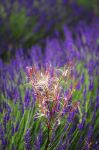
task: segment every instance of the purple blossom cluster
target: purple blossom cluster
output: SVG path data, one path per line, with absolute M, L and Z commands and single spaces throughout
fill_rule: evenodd
M 93 12 L 92 13 L 88 13 L 91 11 L 85 10 L 82 6 L 78 6 L 77 1 L 70 0 L 72 1 L 66 0 L 60 0 L 62 1 L 54 0 L 28 0 L 29 1 L 23 0 L 11 0 L 7 1 L 5 0 L 1 0 L 0 3 L 0 56 L 4 56 L 5 52 L 7 56 L 12 52 L 12 56 L 18 48 L 23 47 L 27 47 L 27 48 L 31 47 L 34 43 L 43 41 L 44 37 L 48 37 L 49 33 L 53 35 L 53 31 L 57 28 L 60 29 L 63 24 L 67 22 L 68 24 L 72 24 L 75 20 L 80 18 L 80 16 L 86 15 L 86 18 L 91 18 L 89 19 L 90 21 L 93 16 L 95 16 L 94 11 L 90 10 Z M 69 15 L 70 17 L 67 16 Z M 9 38 L 6 37 L 8 36 Z

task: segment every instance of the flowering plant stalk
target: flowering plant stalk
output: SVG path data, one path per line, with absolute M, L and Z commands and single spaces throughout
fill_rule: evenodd
M 47 129 L 48 138 L 47 141 L 45 148 L 46 149 L 47 149 L 50 142 L 50 135 L 61 123 L 61 118 L 66 114 L 66 110 L 68 110 L 67 113 L 68 114 L 69 114 L 77 110 L 79 104 L 78 102 L 75 104 L 69 104 L 70 102 L 71 97 L 75 89 L 75 83 L 73 86 L 72 82 L 73 82 L 74 84 L 74 79 L 72 75 L 72 71 L 73 67 L 72 63 L 68 63 L 70 64 L 64 66 L 63 69 L 56 69 L 51 66 L 46 67 L 46 69 L 44 68 L 39 69 L 35 66 L 31 67 L 26 67 L 30 84 L 32 85 L 34 93 L 35 93 L 37 106 L 38 106 L 38 110 L 34 116 L 35 118 L 44 117 Z M 63 85 L 68 91 L 66 95 L 66 91 L 63 89 Z M 71 83 L 69 83 L 70 79 L 72 81 Z M 71 109 L 68 109 L 69 107 Z M 71 85 L 72 83 L 72 87 Z M 68 88 L 69 86 L 69 90 Z

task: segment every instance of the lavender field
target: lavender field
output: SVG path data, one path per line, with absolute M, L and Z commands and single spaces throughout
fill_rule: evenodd
M 0 150 L 99 150 L 99 19 L 98 0 L 95 1 L 91 0 L 75 0 L 77 1 L 69 0 L 27 0 L 1 0 L 0 3 Z

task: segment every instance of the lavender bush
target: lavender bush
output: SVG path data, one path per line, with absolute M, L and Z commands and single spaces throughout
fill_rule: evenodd
M 63 1 L 57 0 L 46 0 L 32 0 L 27 0 L 29 1 L 24 0 L 18 1 L 20 0 L 1 0 L 0 3 L 0 56 L 5 59 L 6 55 L 7 57 L 14 54 L 18 48 L 24 47 L 25 51 L 29 48 L 34 44 L 40 42 L 38 43 L 43 43 L 43 39 L 44 39 L 49 36 L 49 34 L 53 35 L 53 31 L 56 29 L 61 30 L 64 23 L 68 23 L 69 25 L 74 24 L 81 17 L 84 21 L 83 16 L 87 15 L 86 16 L 87 20 L 91 20 L 91 18 L 97 14 L 98 14 L 98 10 L 97 5 L 98 7 L 97 1 L 94 1 L 87 4 L 86 0 L 75 1 L 71 0 L 72 1 L 66 0 L 61 0 Z M 86 12 L 84 8 L 84 6 L 88 6 L 88 5 L 91 7 L 87 7 Z
M 96 17 L 91 24 L 86 24 L 86 22 L 81 22 L 74 28 L 70 28 L 65 24 L 63 28 L 64 38 L 62 39 L 58 30 L 55 34 L 55 37 L 49 37 L 45 39 L 45 47 L 43 48 L 38 44 L 33 46 L 25 56 L 24 52 L 24 48 L 17 51 L 15 57 L 8 63 L 4 63 L 0 58 L 0 149 L 3 150 L 40 150 L 88 150 L 99 150 L 99 121 L 98 117 L 99 113 L 99 69 L 99 60 L 98 62 L 99 54 L 99 32 L 98 28 L 99 24 L 99 21 Z

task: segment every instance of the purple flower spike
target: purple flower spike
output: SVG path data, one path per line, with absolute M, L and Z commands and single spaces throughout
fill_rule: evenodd
M 84 128 L 85 122 L 85 119 L 83 118 L 81 123 L 78 124 L 78 128 L 81 132 Z
M 3 128 L 1 123 L 0 126 L 0 139 L 1 141 L 4 137 L 4 133 Z
M 28 108 L 30 104 L 30 98 L 29 91 L 27 89 L 26 94 L 24 100 L 25 109 L 26 108 Z
M 94 85 L 93 80 L 92 82 L 90 79 L 89 90 L 92 91 L 94 87 Z
M 27 150 L 31 150 L 31 142 L 30 129 L 27 129 L 26 133 L 24 137 L 25 149 Z
M 5 126 L 8 122 L 10 118 L 10 114 L 6 113 L 4 117 L 4 124 Z
M 72 111 L 69 115 L 67 119 L 69 122 L 72 122 L 75 116 L 75 111 Z
M 89 126 L 86 139 L 85 148 L 86 149 L 90 150 L 92 148 L 92 144 L 91 139 L 93 135 L 93 131 L 94 129 L 92 125 L 89 125 Z
M 7 147 L 7 140 L 6 139 L 2 139 L 2 149 L 5 150 Z
M 81 80 L 82 85 L 83 84 L 85 80 L 85 75 L 83 73 Z

